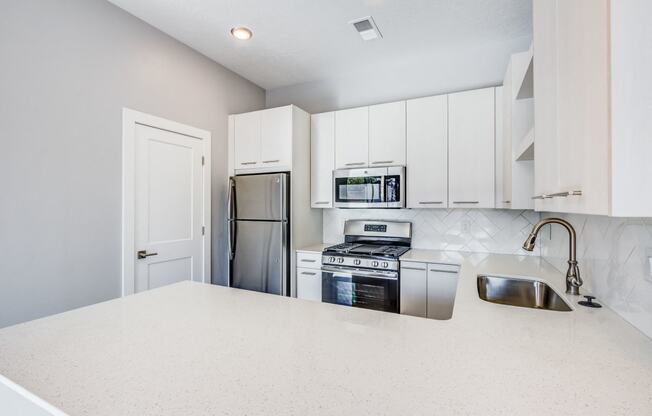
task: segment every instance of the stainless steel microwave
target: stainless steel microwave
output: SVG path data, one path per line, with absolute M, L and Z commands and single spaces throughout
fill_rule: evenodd
M 335 170 L 333 174 L 334 206 L 338 208 L 405 208 L 405 167 L 401 166 L 392 167 L 349 169 Z

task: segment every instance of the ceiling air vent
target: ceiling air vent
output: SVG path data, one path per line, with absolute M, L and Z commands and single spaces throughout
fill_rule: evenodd
M 372 17 L 370 16 L 357 19 L 348 22 L 353 25 L 355 29 L 365 41 L 382 38 L 382 36 Z

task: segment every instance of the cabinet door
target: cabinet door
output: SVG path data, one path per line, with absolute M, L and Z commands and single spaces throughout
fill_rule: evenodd
M 317 269 L 313 269 L 297 268 L 297 297 L 301 299 L 321 301 L 322 297 L 322 286 L 321 271 Z
M 558 0 L 533 0 L 533 47 L 536 58 L 536 62 L 533 68 L 534 82 L 534 95 L 536 99 L 534 114 L 535 137 L 534 194 L 539 197 L 556 192 L 558 185 L 557 130 L 557 13 Z M 535 199 L 535 210 L 554 210 L 554 201 L 550 199 Z
M 446 320 L 452 317 L 457 288 L 459 268 L 457 266 L 430 264 L 428 268 L 427 277 L 427 317 L 433 319 Z
M 352 109 L 337 111 L 335 114 L 335 129 L 336 165 L 337 169 L 346 168 L 364 167 L 368 166 L 369 119 L 368 107 L 361 107 Z
M 448 99 L 446 95 L 410 100 L 407 103 L 407 208 L 446 208 L 448 203 Z
M 508 120 L 511 116 L 511 106 L 508 105 L 508 98 L 511 102 L 511 77 L 506 76 L 504 82 L 503 87 L 497 87 L 495 91 L 495 153 L 495 172 L 496 176 L 495 203 L 496 208 L 511 208 L 512 183 L 511 178 L 512 172 L 511 168 L 512 152 L 511 128 L 508 124 Z M 508 65 L 507 74 L 511 69 L 511 60 Z
M 234 115 L 234 143 L 235 169 L 246 169 L 256 167 L 260 165 L 261 149 L 261 111 L 247 113 Z
M 369 165 L 373 167 L 376 166 L 386 166 L 405 165 L 406 157 L 406 101 L 369 106 Z
M 494 88 L 488 88 L 458 93 L 449 95 L 449 207 L 466 208 L 494 208 L 495 199 L 494 190 L 495 175 L 494 171 L 495 151 Z
M 311 206 L 314 208 L 332 208 L 333 204 L 332 197 L 333 193 L 332 172 L 334 168 L 335 150 L 335 112 L 316 114 L 311 116 Z
M 293 129 L 292 116 L 292 105 L 264 110 L 262 111 L 261 124 L 261 166 L 266 167 L 274 167 L 278 166 L 291 167 L 292 149 L 292 133 Z
M 611 2 L 607 0 L 564 0 L 558 2 L 557 13 L 558 40 L 557 45 L 557 134 L 558 186 L 555 192 L 582 191 L 582 196 L 558 197 L 559 211 L 564 212 L 609 215 L 610 175 L 610 107 L 611 77 L 609 63 L 612 52 L 609 45 L 610 29 L 609 23 Z
M 415 316 L 426 317 L 427 311 L 427 269 L 425 263 L 421 263 L 401 262 L 400 283 L 400 313 Z

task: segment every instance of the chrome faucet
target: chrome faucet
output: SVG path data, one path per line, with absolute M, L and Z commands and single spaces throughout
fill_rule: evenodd
M 531 251 L 535 248 L 535 243 L 538 233 L 543 226 L 547 224 L 558 224 L 563 226 L 569 232 L 569 252 L 568 269 L 566 275 L 566 293 L 573 295 L 580 295 L 579 288 L 583 285 L 576 257 L 576 233 L 572 225 L 568 222 L 559 218 L 546 218 L 535 224 L 531 232 L 523 245 L 523 249 L 527 251 Z

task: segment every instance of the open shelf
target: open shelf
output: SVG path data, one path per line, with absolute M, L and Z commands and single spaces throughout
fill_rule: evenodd
M 528 59 L 524 62 L 525 64 L 520 70 L 521 76 L 516 76 L 518 86 L 516 95 L 515 99 L 519 100 L 533 98 L 534 94 L 533 89 L 534 82 L 533 81 L 533 66 L 534 62 L 532 45 L 528 51 Z
M 534 160 L 534 127 L 528 131 L 528 132 L 521 140 L 515 153 L 515 161 L 523 161 Z

